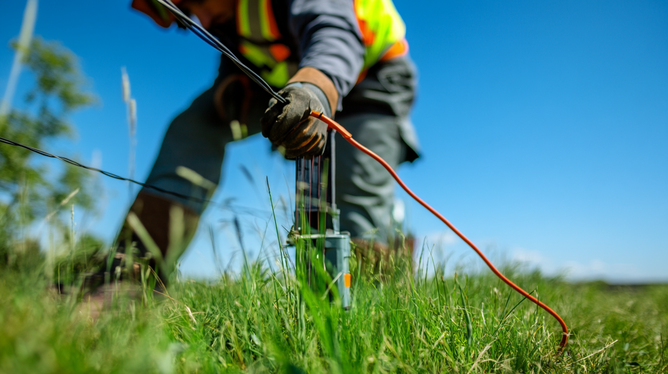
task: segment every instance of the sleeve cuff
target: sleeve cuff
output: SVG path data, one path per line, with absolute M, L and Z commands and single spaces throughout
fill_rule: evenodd
M 339 94 L 330 78 L 319 70 L 312 67 L 303 67 L 287 82 L 290 84 L 299 82 L 308 84 L 317 88 L 320 93 L 316 92 L 316 95 L 324 94 L 324 100 L 321 99 L 322 105 L 329 110 L 329 117 L 336 112 L 339 98 Z

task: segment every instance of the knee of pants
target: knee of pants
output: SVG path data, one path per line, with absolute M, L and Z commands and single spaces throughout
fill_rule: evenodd
M 206 92 L 196 99 L 188 109 L 180 114 L 172 121 L 164 138 L 156 160 L 146 183 L 191 198 L 185 199 L 170 195 L 162 194 L 163 196 L 184 204 L 200 214 L 206 207 L 201 201 L 211 195 L 220 181 L 222 165 L 226 144 L 233 140 L 230 129 L 220 121 L 210 102 L 210 95 Z M 155 194 L 160 192 L 148 191 Z
M 206 206 L 200 200 L 208 198 L 220 182 L 222 166 L 226 145 L 235 140 L 230 124 L 222 121 L 214 103 L 215 92 L 213 88 L 206 91 L 193 101 L 190 107 L 176 117 L 172 122 L 169 127 L 154 165 L 146 183 L 180 194 L 193 197 L 195 199 L 182 199 L 172 196 L 165 196 L 184 204 L 201 215 Z M 248 136 L 260 132 L 259 118 L 265 107 L 268 100 L 267 96 L 257 95 L 250 106 L 251 114 L 249 118 L 250 122 L 245 124 Z M 183 176 L 188 174 L 195 175 L 187 170 L 197 173 L 195 178 L 188 178 Z M 201 177 L 205 180 L 204 184 L 192 183 Z
M 337 135 L 336 144 L 336 202 L 341 212 L 341 226 L 343 230 L 350 231 L 353 237 L 375 236 L 377 240 L 385 241 L 388 236 L 387 228 L 391 225 L 390 220 L 394 197 L 395 183 L 390 174 L 376 161 L 348 143 L 341 137 Z M 401 138 L 398 118 L 393 116 L 370 114 L 339 118 L 340 123 L 353 134 L 354 138 L 388 162 L 395 169 L 404 158 L 406 150 L 405 144 Z

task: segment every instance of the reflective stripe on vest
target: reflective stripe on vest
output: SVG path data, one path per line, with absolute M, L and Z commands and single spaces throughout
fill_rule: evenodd
M 404 38 L 406 29 L 403 21 L 396 9 L 391 0 L 354 0 L 354 7 L 359 27 L 366 50 L 364 58 L 363 72 L 380 60 L 384 60 L 396 57 L 404 54 L 408 51 L 408 46 Z
M 283 87 L 291 76 L 295 74 L 298 68 L 298 63 L 287 61 L 292 51 L 284 44 L 280 43 L 281 36 L 273 12 L 271 0 L 238 0 L 237 7 L 237 34 L 243 38 L 239 46 L 239 50 L 243 56 L 260 69 L 260 76 L 273 86 L 278 87 Z
M 270 84 L 276 87 L 283 87 L 287 82 L 297 71 L 298 64 L 287 60 L 291 53 L 290 49 L 280 41 L 282 37 L 278 29 L 272 6 L 271 0 L 237 0 L 237 34 L 243 38 L 240 43 L 239 50 L 243 56 L 260 69 L 260 75 Z M 391 0 L 353 0 L 355 12 L 365 48 L 364 64 L 360 76 L 360 80 L 365 76 L 367 69 L 380 60 L 385 60 L 405 54 L 408 50 L 408 46 L 404 38 L 405 32 L 405 25 L 393 4 Z
M 237 30 L 239 35 L 250 40 L 261 43 L 266 42 L 271 42 L 275 41 L 281 37 L 280 33 L 277 26 L 270 0 L 238 0 L 237 11 Z

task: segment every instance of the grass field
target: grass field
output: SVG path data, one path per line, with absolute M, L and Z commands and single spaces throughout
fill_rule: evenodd
M 507 265 L 504 269 L 514 280 L 560 313 L 571 329 L 570 342 L 563 356 L 555 356 L 561 332 L 557 323 L 548 314 L 524 300 L 489 273 L 443 279 L 438 270 L 435 277 L 415 277 L 400 267 L 381 284 L 372 276 L 356 276 L 353 282 L 353 308 L 347 312 L 287 274 L 272 274 L 255 264 L 244 276 L 225 276 L 214 282 L 179 281 L 169 288 L 169 297 L 152 297 L 147 291 L 141 298 L 116 297 L 113 307 L 93 322 L 86 305 L 74 296 L 60 296 L 50 288 L 42 266 L 27 265 L 4 268 L 0 275 L 0 373 L 213 373 L 224 372 L 341 373 L 444 372 L 471 373 L 507 372 L 668 373 L 668 286 L 662 285 L 632 288 L 610 287 L 602 283 L 573 284 L 531 272 L 517 272 Z

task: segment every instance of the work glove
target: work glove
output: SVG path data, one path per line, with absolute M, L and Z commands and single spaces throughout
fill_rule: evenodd
M 269 101 L 269 106 L 261 120 L 263 136 L 269 139 L 274 145 L 284 147 L 285 151 L 284 156 L 288 159 L 293 159 L 297 157 L 309 157 L 323 154 L 326 143 L 327 124 L 309 115 L 313 110 L 328 115 L 329 111 L 318 96 L 322 96 L 326 102 L 326 98 L 317 86 L 307 83 L 295 83 L 287 86 L 277 93 L 286 99 L 287 103 L 283 105 L 273 98 Z

